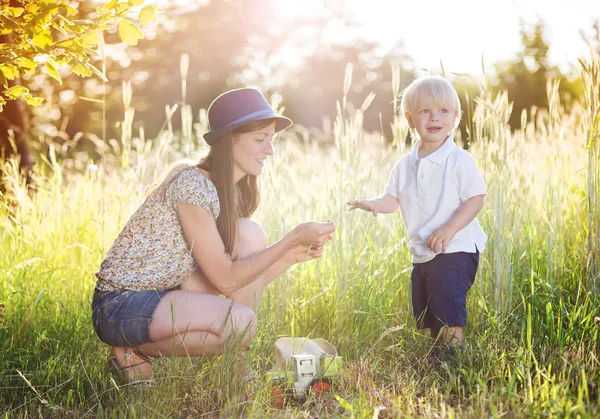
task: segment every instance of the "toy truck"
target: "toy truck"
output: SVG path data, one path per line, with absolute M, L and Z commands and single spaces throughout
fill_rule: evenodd
M 297 399 L 304 399 L 307 395 L 307 391 L 319 396 L 330 389 L 332 380 L 341 375 L 342 365 L 342 359 L 333 345 L 324 339 L 318 338 L 311 339 L 307 338 L 291 338 L 287 337 L 278 339 L 275 343 L 275 367 L 266 375 L 272 386 L 273 406 L 282 407 L 288 394 Z

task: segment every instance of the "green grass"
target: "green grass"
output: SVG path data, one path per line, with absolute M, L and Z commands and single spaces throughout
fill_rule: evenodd
M 599 400 L 600 364 L 598 360 L 600 313 L 589 249 L 598 220 L 589 220 L 590 207 L 597 215 L 599 202 L 590 199 L 598 164 L 589 167 L 589 107 L 577 107 L 568 114 L 555 102 L 549 115 L 539 112 L 522 131 L 512 133 L 505 127 L 509 108 L 506 97 L 493 98 L 484 93 L 476 108 L 472 148 L 490 191 L 479 218 L 489 238 L 475 285 L 468 296 L 469 320 L 465 352 L 455 361 L 433 368 L 423 360 L 432 342 L 416 329 L 410 306 L 410 258 L 400 214 L 374 217 L 358 210 L 343 214 L 336 220 L 337 230 L 322 259 L 298 265 L 268 287 L 259 315 L 260 325 L 247 359 L 260 376 L 274 364 L 274 340 L 280 336 L 323 336 L 337 347 L 345 362 L 344 374 L 329 394 L 274 410 L 270 404 L 270 388 L 262 381 L 244 384 L 240 375 L 231 372 L 234 354 L 208 359 L 160 359 L 155 364 L 155 387 L 141 391 L 132 390 L 106 368 L 110 349 L 96 338 L 91 326 L 90 302 L 95 280 L 94 274 L 111 242 L 141 199 L 143 186 L 170 161 L 188 154 L 193 143 L 191 124 L 182 137 L 167 129 L 156 140 L 144 143 L 127 133 L 131 163 L 121 167 L 122 153 L 100 165 L 100 171 L 68 172 L 65 162 L 50 158 L 38 176 L 39 191 L 29 196 L 16 181 L 0 205 L 0 301 L 6 305 L 6 320 L 0 331 L 0 412 L 6 417 L 337 417 L 445 417 L 596 417 L 600 415 Z M 299 127 L 283 136 L 262 179 L 263 201 L 256 217 L 273 241 L 302 220 L 335 218 L 344 211 L 347 199 L 379 195 L 397 158 L 409 149 L 401 144 L 407 129 L 397 117 L 395 126 L 397 148 L 382 144 L 378 135 L 362 133 L 362 115 L 368 103 L 356 110 L 343 99 L 329 137 Z

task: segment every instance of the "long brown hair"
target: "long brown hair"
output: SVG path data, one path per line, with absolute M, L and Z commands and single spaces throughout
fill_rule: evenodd
M 165 195 L 170 184 L 178 178 L 184 171 L 194 167 L 210 172 L 211 181 L 216 188 L 219 200 L 220 212 L 216 222 L 217 228 L 225 247 L 226 252 L 233 256 L 237 238 L 237 219 L 251 217 L 256 210 L 260 202 L 260 192 L 257 176 L 245 175 L 234 186 L 233 181 L 233 137 L 236 135 L 255 131 L 271 124 L 274 119 L 254 121 L 237 128 L 231 132 L 224 135 L 213 142 L 208 155 L 194 165 L 187 162 L 180 162 L 171 169 L 163 181 L 157 188 L 153 188 L 149 193 L 159 189 Z

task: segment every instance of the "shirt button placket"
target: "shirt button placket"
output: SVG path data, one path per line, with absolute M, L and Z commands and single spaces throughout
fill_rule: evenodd
M 418 193 L 420 194 L 424 192 L 426 188 L 425 187 L 424 177 L 425 177 L 422 165 L 420 165 L 417 175 L 417 185 Z

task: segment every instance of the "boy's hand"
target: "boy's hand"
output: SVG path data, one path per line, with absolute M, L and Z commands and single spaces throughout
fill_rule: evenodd
M 368 200 L 352 200 L 347 202 L 348 205 L 361 209 L 368 212 L 372 212 L 374 216 L 377 216 L 378 212 L 379 212 L 377 207 L 376 206 L 372 201 Z
M 445 225 L 433 231 L 433 232 L 429 237 L 427 241 L 427 245 L 432 251 L 437 253 L 441 244 L 441 252 L 444 253 L 446 252 L 446 247 L 450 240 L 455 236 L 456 232 L 452 229 L 446 225 Z

